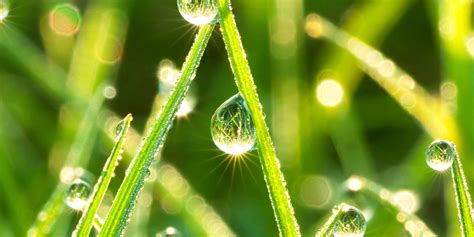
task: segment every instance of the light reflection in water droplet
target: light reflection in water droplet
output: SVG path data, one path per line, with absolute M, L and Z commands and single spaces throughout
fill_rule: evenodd
M 216 0 L 178 0 L 177 3 L 179 12 L 184 19 L 193 24 L 199 26 L 211 23 L 217 15 L 218 11 L 218 6 Z
M 220 150 L 232 155 L 239 155 L 249 151 L 253 148 L 256 140 L 256 131 L 251 116 L 251 114 L 246 105 L 244 98 L 238 93 L 223 103 L 216 111 L 211 119 L 211 133 L 213 141 Z

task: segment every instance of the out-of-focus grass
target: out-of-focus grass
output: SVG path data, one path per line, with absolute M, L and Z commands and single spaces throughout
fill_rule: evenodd
M 295 4 L 294 15 L 278 10 L 279 2 L 272 8 L 264 1 L 251 2 L 234 0 L 234 10 L 264 107 L 273 109 L 266 111 L 268 121 L 272 121 L 271 133 L 275 135 L 277 152 L 282 154 L 283 170 L 289 182 L 289 190 L 303 234 L 312 234 L 332 205 L 349 199 L 365 208 L 372 208 L 374 215 L 370 220 L 367 236 L 404 235 L 403 229 L 391 213 L 358 195 L 347 195 L 339 189 L 348 174 L 357 173 L 371 178 L 391 189 L 408 188 L 419 194 L 421 205 L 418 215 L 441 236 L 456 236 L 459 226 L 456 212 L 446 211 L 453 202 L 443 205 L 440 180 L 449 178 L 430 173 L 423 161 L 423 152 L 430 140 L 416 122 L 370 80 L 357 80 L 362 76 L 350 56 L 334 46 L 301 38 L 303 13 L 316 12 L 327 17 L 336 25 L 379 49 L 412 75 L 429 92 L 445 97 L 455 85 L 458 100 L 449 99 L 450 106 L 457 103 L 456 123 L 460 126 L 461 154 L 466 171 L 470 170 L 469 130 L 473 108 L 469 98 L 473 87 L 466 78 L 473 73 L 461 72 L 471 69 L 462 36 L 455 40 L 437 39 L 439 17 L 443 15 L 454 19 L 462 34 L 470 34 L 465 22 L 471 14 L 467 8 L 440 7 L 434 2 L 433 29 L 430 29 L 422 2 L 404 1 L 303 1 Z M 46 157 L 55 138 L 61 102 L 73 95 L 65 86 L 73 46 L 81 37 L 62 37 L 52 33 L 45 14 L 56 2 L 18 0 L 13 2 L 11 16 L 0 28 L 0 96 L 3 106 L 0 132 L 2 168 L 9 168 L 1 182 L 2 187 L 22 187 L 0 190 L 0 235 L 5 236 L 21 236 L 33 221 L 34 213 L 16 213 L 18 203 L 26 210 L 39 210 L 55 186 L 60 163 L 51 162 L 57 169 L 49 169 Z M 180 119 L 171 133 L 161 156 L 164 161 L 176 166 L 189 185 L 207 201 L 236 234 L 247 236 L 271 236 L 277 234 L 271 209 L 258 168 L 252 165 L 233 177 L 216 166 L 221 159 L 206 160 L 218 154 L 209 138 L 209 117 L 222 100 L 235 92 L 225 56 L 224 47 L 217 36 L 213 36 L 197 80 L 199 104 L 187 119 Z M 175 2 L 143 0 L 128 11 L 129 27 L 122 56 L 124 62 L 107 78 L 117 78 L 117 97 L 113 100 L 106 100 L 105 105 L 119 114 L 134 113 L 138 130 L 144 127 L 155 92 L 155 65 L 163 58 L 180 59 L 186 52 L 191 36 L 176 10 Z M 320 108 L 315 97 L 315 72 L 329 66 L 353 85 L 345 97 L 351 109 L 337 112 Z M 206 227 L 187 226 L 194 221 L 180 215 L 188 210 L 184 202 L 178 213 L 164 204 L 163 193 L 154 194 L 146 232 L 151 235 L 172 225 L 187 235 Z M 293 58 L 270 61 L 274 28 L 270 15 L 293 20 L 297 37 L 284 46 L 291 50 L 296 42 L 302 52 Z M 93 139 L 89 169 L 95 174 L 103 164 L 102 159 L 109 150 L 101 141 L 111 142 L 100 132 L 97 139 Z M 59 236 L 68 235 L 77 220 L 68 212 L 60 218 L 54 233 Z M 289 117 L 299 118 L 299 126 L 278 126 L 279 118 L 285 115 L 285 107 L 290 109 Z M 285 95 L 285 83 L 301 86 L 295 90 L 300 110 L 290 106 L 296 95 Z M 91 2 L 74 2 L 82 14 Z M 318 187 L 313 197 L 299 187 Z M 438 91 L 440 78 L 449 78 L 453 84 L 442 83 L 444 90 Z M 296 75 L 291 83 L 278 78 L 285 75 Z M 291 141 L 295 135 L 300 137 L 300 149 Z M 26 200 L 8 205 L 9 201 L 20 196 Z M 83 115 L 88 103 L 78 107 L 78 114 Z M 452 198 L 452 190 L 446 186 L 446 199 Z M 102 114 L 97 116 L 98 126 L 103 126 Z M 303 168 L 290 170 L 292 162 Z M 112 182 L 111 189 L 116 191 L 117 183 Z M 123 171 L 123 167 L 118 166 L 118 177 Z M 453 232 L 446 232 L 451 222 Z M 473 176 L 466 172 L 467 178 L 472 181 Z M 291 151 L 298 152 L 293 160 Z M 451 14 L 453 8 L 460 14 Z M 444 4 L 458 2 L 439 1 Z M 298 110 L 300 114 L 296 116 L 292 113 Z M 285 141 L 290 147 L 282 147 Z M 288 22 L 282 20 L 280 27 Z

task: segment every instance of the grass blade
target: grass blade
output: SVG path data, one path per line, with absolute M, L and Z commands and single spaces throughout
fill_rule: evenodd
M 157 118 L 132 162 L 127 170 L 125 178 L 118 191 L 100 234 L 100 236 L 116 236 L 121 235 L 125 228 L 145 179 L 147 171 L 156 154 L 163 145 L 166 135 L 172 125 L 176 112 L 185 96 L 191 82 L 195 75 L 195 73 L 208 41 L 214 28 L 214 24 L 201 27 L 197 35 L 185 62 L 182 69 L 180 77 L 174 89 L 160 113 L 158 114 Z
M 460 223 L 462 236 L 467 237 L 474 236 L 474 228 L 472 203 L 468 189 L 468 187 L 459 156 L 456 151 L 452 166 L 452 177 L 454 190 Z
M 231 67 L 235 77 L 236 83 L 250 110 L 256 128 L 259 156 L 267 185 L 277 224 L 281 235 L 284 236 L 300 236 L 299 227 L 296 220 L 290 198 L 287 192 L 285 181 L 279 167 L 280 167 L 264 117 L 261 104 L 258 97 L 256 89 L 246 57 L 230 4 L 230 0 L 219 0 L 219 11 L 221 19 L 221 29 L 224 41 L 228 54 Z
M 313 21 L 312 25 L 318 26 L 307 32 L 312 36 L 311 32 L 318 31 L 318 36 L 321 36 L 345 49 L 359 61 L 363 70 L 402 106 L 405 110 L 418 120 L 427 132 L 433 137 L 447 137 L 457 141 L 458 135 L 454 120 L 447 105 L 440 100 L 432 96 L 425 90 L 409 75 L 392 61 L 375 49 L 356 38 L 341 30 L 320 16 L 316 15 L 309 20 Z
M 117 165 L 123 151 L 123 146 L 125 142 L 125 138 L 131 123 L 132 117 L 129 113 L 119 124 L 119 129 L 117 136 L 117 141 L 113 149 L 111 154 L 106 163 L 102 172 L 102 174 L 94 188 L 90 203 L 84 212 L 73 235 L 78 236 L 88 236 L 92 228 L 96 214 L 114 174 L 115 168 Z

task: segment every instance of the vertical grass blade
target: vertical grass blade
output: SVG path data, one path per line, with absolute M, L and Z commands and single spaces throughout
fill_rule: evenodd
M 118 128 L 117 141 L 115 145 L 112 150 L 112 152 L 107 161 L 100 177 L 94 188 L 90 203 L 85 210 L 76 228 L 76 232 L 73 232 L 73 236 L 88 236 L 93 226 L 96 214 L 109 186 L 111 180 L 113 176 L 115 171 L 115 167 L 117 166 L 122 154 L 126 135 L 130 126 L 132 118 L 131 114 L 129 114 L 116 126 L 120 126 Z
M 452 165 L 452 177 L 455 196 L 460 222 L 461 232 L 463 237 L 469 237 L 474 236 L 474 228 L 472 203 L 468 189 L 468 186 L 464 174 L 459 156 L 456 151 L 455 158 Z
M 147 171 L 156 154 L 163 145 L 167 133 L 170 129 L 180 104 L 184 98 L 198 66 L 212 32 L 215 24 L 207 25 L 201 27 L 197 35 L 185 62 L 175 88 L 166 102 L 152 127 L 149 131 L 132 162 L 127 170 L 125 177 L 117 193 L 111 208 L 99 236 L 117 236 L 122 234 L 125 228 L 139 194 L 143 186 Z
M 285 180 L 280 170 L 280 166 L 273 147 L 271 138 L 266 124 L 264 119 L 265 117 L 257 93 L 243 47 L 233 14 L 229 0 L 219 0 L 219 12 L 221 19 L 221 30 L 232 70 L 235 76 L 236 83 L 250 110 L 256 128 L 259 156 L 275 216 L 281 236 L 300 236 L 299 227 L 296 220 L 290 198 L 287 192 Z

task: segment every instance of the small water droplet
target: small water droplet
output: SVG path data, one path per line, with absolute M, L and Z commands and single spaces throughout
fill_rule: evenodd
M 121 135 L 121 133 L 126 125 L 126 121 L 125 120 L 121 120 L 116 126 L 115 129 L 115 136 L 117 137 Z
M 439 171 L 444 171 L 451 167 L 456 155 L 455 145 L 450 142 L 442 140 L 436 140 L 430 144 L 426 152 L 425 160 L 428 165 L 433 169 Z
M 342 212 L 337 218 L 338 218 L 333 229 L 333 233 L 335 237 L 361 237 L 364 235 L 366 228 L 366 221 L 361 211 L 354 207 L 344 204 Z
M 76 179 L 69 187 L 66 191 L 66 204 L 71 208 L 77 210 L 83 210 L 86 205 L 87 205 L 88 199 L 91 193 L 91 187 L 88 183 L 81 179 Z
M 146 176 L 145 177 L 146 179 L 150 177 L 151 176 L 151 172 L 149 168 L 146 170 Z
M 202 25 L 208 24 L 212 22 L 216 16 L 218 12 L 218 6 L 216 0 L 177 0 L 178 9 L 183 18 L 189 22 L 195 25 L 201 26 Z
M 246 105 L 243 97 L 238 93 L 226 101 L 220 106 L 218 107 L 211 120 L 211 132 L 212 138 L 217 147 L 228 154 L 237 155 L 247 152 L 253 148 L 256 138 L 256 131 L 251 116 L 251 114 Z
M 10 4 L 8 0 L 0 0 L 0 22 L 2 22 L 9 14 L 10 8 Z
M 167 227 L 165 230 L 161 231 L 156 234 L 156 237 L 178 237 L 182 235 L 180 233 L 176 228 L 172 227 Z

